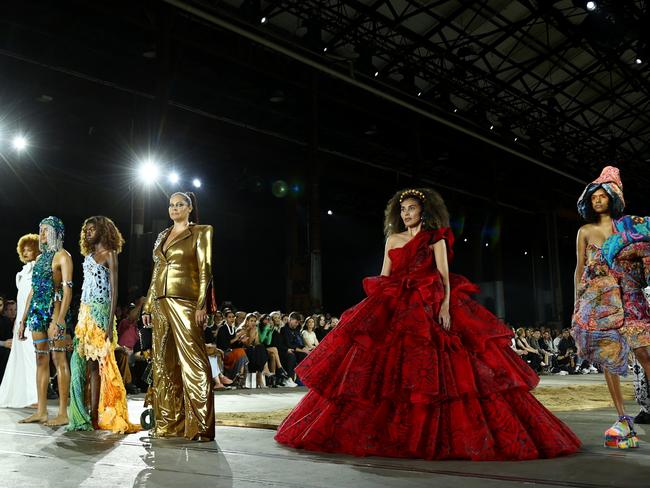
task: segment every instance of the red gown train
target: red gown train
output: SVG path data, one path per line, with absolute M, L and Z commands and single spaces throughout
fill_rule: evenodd
M 489 460 L 520 460 L 555 457 L 576 452 L 581 444 L 572 431 L 537 401 L 530 391 L 538 384 L 539 378 L 510 347 L 512 332 L 493 315 L 469 296 L 479 289 L 463 277 L 451 274 L 451 331 L 445 332 L 437 322 L 437 314 L 445 292 L 430 245 L 441 239 L 446 239 L 450 260 L 453 236 L 448 228 L 419 232 L 405 247 L 389 250 L 392 266 L 391 276 L 366 278 L 363 285 L 368 297 L 343 314 L 340 323 L 298 367 L 299 377 L 311 389 L 279 427 L 275 439 L 282 444 L 315 451 L 407 458 Z

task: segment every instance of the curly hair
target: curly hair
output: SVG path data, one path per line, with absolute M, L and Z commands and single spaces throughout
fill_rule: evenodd
M 40 254 L 39 247 L 39 236 L 36 234 L 27 234 L 22 236 L 19 240 L 17 244 L 16 250 L 18 254 L 20 261 L 24 264 L 28 263 L 24 259 L 22 254 L 25 247 L 30 246 L 34 248 L 36 255 Z
M 119 254 L 122 250 L 123 245 L 125 242 L 124 238 L 115 224 L 110 218 L 103 216 L 93 216 L 85 220 L 81 229 L 79 242 L 82 255 L 86 256 L 90 254 L 94 251 L 91 246 L 87 241 L 86 236 L 86 232 L 87 226 L 91 224 L 95 225 L 97 234 L 100 236 L 100 242 L 106 249 L 114 251 Z
M 409 193 L 408 198 L 412 198 L 419 202 L 422 209 L 422 228 L 426 230 L 440 228 L 449 226 L 449 214 L 443 199 L 438 192 L 429 188 L 417 188 L 415 192 Z M 384 232 L 386 237 L 407 230 L 401 218 L 401 204 L 400 199 L 403 193 L 408 190 L 404 189 L 395 193 L 388 203 L 384 213 Z M 416 194 L 418 193 L 424 195 L 424 201 Z

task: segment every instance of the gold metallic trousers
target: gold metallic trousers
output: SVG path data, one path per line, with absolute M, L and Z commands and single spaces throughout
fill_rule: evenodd
M 210 366 L 203 337 L 203 330 L 195 321 L 196 301 L 177 298 L 160 298 L 155 300 L 152 307 L 153 337 L 152 357 L 153 365 L 153 406 L 155 418 L 155 426 L 152 433 L 154 437 L 184 437 L 189 439 L 204 438 L 213 439 L 215 435 L 215 422 L 213 389 Z

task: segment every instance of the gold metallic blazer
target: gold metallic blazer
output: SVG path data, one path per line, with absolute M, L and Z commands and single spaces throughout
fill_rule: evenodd
M 205 306 L 206 294 L 212 278 L 211 258 L 212 254 L 212 240 L 213 228 L 209 225 L 190 224 L 188 228 L 172 241 L 164 253 L 162 248 L 172 227 L 166 229 L 160 233 L 154 245 L 153 254 L 154 264 L 151 283 L 144 307 L 145 312 L 151 312 L 153 300 L 164 297 L 175 298 L 182 298 L 196 301 L 197 309 L 201 309 Z

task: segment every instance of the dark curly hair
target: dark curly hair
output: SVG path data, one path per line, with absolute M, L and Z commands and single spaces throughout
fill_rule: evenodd
M 423 224 L 422 228 L 426 230 L 440 228 L 449 226 L 449 214 L 443 199 L 438 192 L 429 188 L 415 188 L 413 192 L 408 194 L 408 198 L 412 198 L 419 202 L 422 209 Z M 401 205 L 400 198 L 408 189 L 397 191 L 389 201 L 385 210 L 384 227 L 385 237 L 405 231 L 406 229 L 401 217 Z M 424 202 L 417 194 L 424 195 Z
M 86 256 L 90 254 L 94 251 L 91 246 L 87 241 L 86 236 L 86 232 L 87 226 L 91 224 L 95 225 L 97 234 L 100 236 L 100 242 L 106 249 L 114 251 L 119 254 L 122 250 L 123 245 L 125 241 L 119 230 L 110 218 L 103 216 L 93 216 L 85 220 L 80 233 L 80 246 L 82 255 Z

